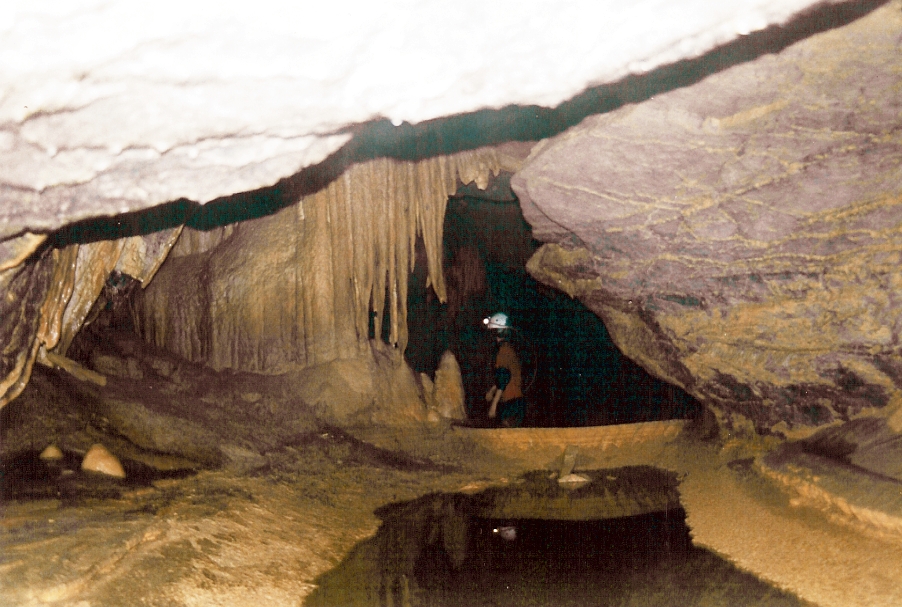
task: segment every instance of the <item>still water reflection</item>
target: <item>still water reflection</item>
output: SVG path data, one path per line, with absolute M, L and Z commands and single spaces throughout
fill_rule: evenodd
M 789 607 L 806 604 L 744 573 L 710 552 L 693 546 L 683 510 L 678 507 L 628 517 L 576 520 L 486 517 L 485 512 L 498 512 L 486 499 L 504 501 L 504 492 L 496 489 L 481 495 L 437 494 L 385 508 L 379 513 L 385 521 L 374 537 L 358 545 L 343 563 L 317 580 L 319 587 L 306 601 L 307 607 L 357 605 L 389 607 L 526 606 L 731 606 Z M 511 490 L 522 493 L 522 487 Z

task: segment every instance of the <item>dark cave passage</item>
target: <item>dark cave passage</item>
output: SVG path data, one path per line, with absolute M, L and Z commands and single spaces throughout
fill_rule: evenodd
M 465 406 L 471 424 L 489 425 L 485 395 L 493 384 L 492 359 L 496 345 L 482 320 L 499 310 L 510 316 L 514 329 L 511 340 L 523 362 L 523 387 L 528 403 L 524 425 L 532 427 L 564 427 L 605 425 L 692 418 L 702 409 L 699 403 L 681 389 L 654 377 L 621 353 L 613 343 L 602 320 L 579 301 L 530 277 L 525 264 L 542 244 L 534 239 L 510 185 L 510 173 L 502 173 L 491 180 L 485 191 L 472 184 L 463 185 L 449 198 L 444 221 L 443 253 L 448 302 L 440 303 L 428 282 L 427 262 L 421 239 L 417 244 L 415 269 L 410 277 L 407 305 L 407 324 L 410 338 L 404 356 L 415 372 L 433 375 L 445 350 L 452 351 L 460 366 L 466 397 Z M 90 366 L 91 352 L 106 342 L 108 329 L 135 332 L 132 297 L 138 282 L 114 271 L 68 352 L 73 359 Z M 390 315 L 387 302 L 379 333 L 388 342 Z M 377 336 L 371 317 L 370 338 Z
M 532 278 L 524 268 L 529 258 L 542 245 L 533 236 L 509 184 L 510 175 L 502 174 L 492 181 L 486 191 L 477 190 L 474 185 L 464 186 L 449 200 L 444 225 L 444 268 L 448 291 L 448 303 L 441 304 L 428 284 L 424 256 L 418 256 L 408 299 L 408 323 L 410 338 L 405 357 L 415 371 L 433 374 L 444 351 L 450 349 L 458 360 L 466 393 L 466 408 L 471 421 L 480 424 L 487 423 L 485 393 L 492 385 L 493 337 L 483 323 L 483 319 L 500 310 L 511 318 L 514 328 L 511 340 L 523 362 L 524 388 L 529 404 L 524 425 L 535 427 L 567 427 L 631 423 L 695 417 L 701 408 L 698 402 L 681 389 L 654 377 L 624 355 L 614 345 L 602 320 L 577 300 Z

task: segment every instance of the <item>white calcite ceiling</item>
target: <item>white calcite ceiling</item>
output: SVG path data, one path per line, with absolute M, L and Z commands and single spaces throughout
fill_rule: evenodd
M 414 123 L 449 115 L 510 104 L 554 106 L 588 87 L 701 53 L 721 43 L 788 18 L 815 3 L 808 0 L 641 0 L 634 2 L 586 0 L 568 2 L 447 0 L 427 2 L 334 0 L 327 2 L 210 2 L 190 1 L 8 0 L 0 4 L 0 241 L 23 231 L 46 231 L 81 218 L 138 209 L 183 197 L 200 202 L 270 184 L 322 159 L 349 140 L 344 127 L 380 118 Z

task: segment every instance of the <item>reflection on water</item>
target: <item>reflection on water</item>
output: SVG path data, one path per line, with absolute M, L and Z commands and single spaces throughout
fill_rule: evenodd
M 498 489 L 480 495 L 438 494 L 385 508 L 380 514 L 385 521 L 374 537 L 358 545 L 343 563 L 317 580 L 319 588 L 306 599 L 307 607 L 351 605 L 391 607 L 522 606 L 691 606 L 802 606 L 798 599 L 774 589 L 709 552 L 692 546 L 683 510 L 678 507 L 629 517 L 588 520 L 542 520 L 535 518 L 500 519 L 481 516 L 494 510 L 485 498 L 504 499 Z

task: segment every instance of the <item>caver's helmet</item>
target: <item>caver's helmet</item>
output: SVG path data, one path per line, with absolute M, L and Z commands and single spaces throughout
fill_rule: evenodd
M 503 331 L 511 328 L 508 316 L 504 313 L 498 312 L 483 320 L 488 329 L 499 331 Z

